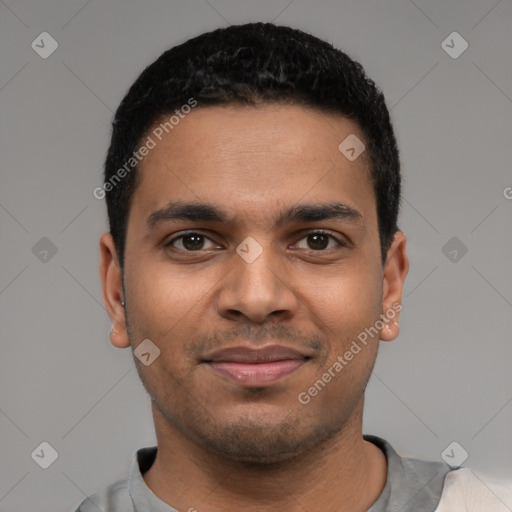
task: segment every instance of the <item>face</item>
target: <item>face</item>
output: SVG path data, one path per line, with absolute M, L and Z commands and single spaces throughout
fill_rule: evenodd
M 108 233 L 101 238 L 101 269 L 105 301 L 115 329 L 112 344 L 135 349 L 144 340 L 161 353 L 148 366 L 134 358 L 143 384 L 154 400 L 155 419 L 169 431 L 179 433 L 205 449 L 234 461 L 273 462 L 296 456 L 337 435 L 361 418 L 364 391 L 376 358 L 379 339 L 390 340 L 398 335 L 397 310 L 408 265 L 403 233 L 397 233 L 384 267 L 381 261 L 376 205 L 365 152 L 352 162 L 337 147 L 351 133 L 364 142 L 364 135 L 354 121 L 299 106 L 268 105 L 260 107 L 199 107 L 186 116 L 148 154 L 139 167 L 139 184 L 134 194 L 128 221 L 125 255 L 124 290 L 113 240 Z M 125 308 L 119 305 L 124 292 Z

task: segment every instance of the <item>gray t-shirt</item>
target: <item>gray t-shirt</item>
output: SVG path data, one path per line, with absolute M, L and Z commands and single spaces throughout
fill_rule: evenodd
M 402 457 L 382 438 L 371 435 L 364 435 L 364 439 L 374 444 L 383 451 L 387 459 L 388 468 L 386 484 L 381 494 L 368 512 L 432 512 L 436 510 L 440 501 L 446 475 L 454 470 L 443 461 L 428 461 L 410 457 Z M 157 446 L 140 448 L 133 454 L 131 470 L 129 476 L 117 481 L 95 494 L 85 499 L 74 512 L 178 512 L 174 508 L 160 500 L 148 487 L 141 475 L 150 468 L 156 458 Z

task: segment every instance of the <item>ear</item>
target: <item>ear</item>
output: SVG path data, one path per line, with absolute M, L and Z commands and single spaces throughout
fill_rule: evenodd
M 103 294 L 103 300 L 105 304 L 107 312 L 112 322 L 112 329 L 110 335 L 110 341 L 115 347 L 122 348 L 128 348 L 130 344 L 126 326 L 125 309 L 122 304 L 124 300 L 122 285 L 122 275 L 118 257 L 113 238 L 111 234 L 107 232 L 102 235 L 99 242 L 100 248 L 100 272 Z
M 399 332 L 399 322 L 398 324 L 399 312 L 402 307 L 402 296 L 404 284 L 409 268 L 409 262 L 406 250 L 406 239 L 405 234 L 401 231 L 396 232 L 391 246 L 388 251 L 383 273 L 383 286 L 382 309 L 383 320 L 386 324 L 381 331 L 380 339 L 384 341 L 392 341 L 398 336 Z

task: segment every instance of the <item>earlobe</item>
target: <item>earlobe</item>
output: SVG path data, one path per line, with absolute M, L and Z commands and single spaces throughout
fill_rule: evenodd
M 115 245 L 111 233 L 104 233 L 100 239 L 100 274 L 102 285 L 102 290 L 103 300 L 108 314 L 112 322 L 112 327 L 110 331 L 110 340 L 113 345 L 119 348 L 125 348 L 130 346 L 129 338 L 127 333 L 121 270 L 119 264 Z
M 405 235 L 401 230 L 395 233 L 393 241 L 387 255 L 386 261 L 384 267 L 383 286 L 382 309 L 382 314 L 385 325 L 381 331 L 381 340 L 386 341 L 393 341 L 399 334 L 399 314 L 402 308 L 402 297 L 405 279 L 409 269 L 409 262 L 406 250 L 406 239 Z
M 125 328 L 121 331 L 116 330 L 113 324 L 112 325 L 109 332 L 109 338 L 112 345 L 118 348 L 126 348 L 130 346 L 129 339 L 126 332 Z
M 385 321 L 385 325 L 381 332 L 380 339 L 383 341 L 391 341 L 398 337 L 400 329 L 399 324 L 397 317 L 394 319 L 389 319 Z

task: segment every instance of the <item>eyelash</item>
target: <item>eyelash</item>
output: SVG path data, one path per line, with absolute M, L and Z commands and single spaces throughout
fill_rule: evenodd
M 184 249 L 180 249 L 173 247 L 173 243 L 188 236 L 193 235 L 198 235 L 213 242 L 209 237 L 202 233 L 197 231 L 188 231 L 174 238 L 168 242 L 164 244 L 164 248 L 173 248 L 179 251 L 190 253 L 199 253 L 203 251 L 203 249 L 201 249 L 194 251 Z M 330 233 L 320 230 L 312 230 L 305 233 L 303 237 L 298 241 L 300 241 L 306 238 L 310 235 L 316 235 L 314 234 L 324 235 L 335 241 L 340 247 L 348 247 L 348 244 L 342 241 Z M 328 251 L 330 249 L 309 249 L 310 251 L 315 253 L 324 252 Z

